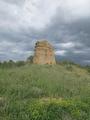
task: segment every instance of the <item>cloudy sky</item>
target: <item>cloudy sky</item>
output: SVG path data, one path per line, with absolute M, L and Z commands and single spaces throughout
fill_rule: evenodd
M 74 61 L 78 63 L 85 64 L 90 64 L 90 0 L 74 0 L 76 1 L 70 0 L 0 0 L 0 61 L 12 59 L 15 60 L 24 60 L 29 56 L 33 54 L 34 46 L 34 45 L 37 40 L 46 39 L 50 42 L 51 42 L 55 49 L 55 53 L 61 60 L 65 60 L 65 59 Z

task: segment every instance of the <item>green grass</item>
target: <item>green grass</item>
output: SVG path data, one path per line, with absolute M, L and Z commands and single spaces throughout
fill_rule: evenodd
M 90 120 L 90 73 L 85 70 L 78 67 L 74 65 L 68 66 L 70 65 L 53 65 L 55 66 L 49 65 L 24 65 L 26 66 L 11 68 L 0 68 L 0 120 Z

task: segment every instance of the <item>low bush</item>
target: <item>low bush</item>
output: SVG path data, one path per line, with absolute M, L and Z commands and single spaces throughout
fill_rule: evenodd
M 69 100 L 53 99 L 48 98 L 46 99 L 47 98 L 43 99 L 29 101 L 19 102 L 15 101 L 11 102 L 11 101 L 9 102 L 6 109 L 5 108 L 6 114 L 7 117 L 8 115 L 9 120 L 89 120 L 88 115 L 89 117 L 90 109 L 87 103 L 79 101 L 78 102 L 74 100 Z

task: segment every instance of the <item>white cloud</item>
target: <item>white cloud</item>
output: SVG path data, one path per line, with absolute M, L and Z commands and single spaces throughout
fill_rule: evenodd
M 12 29 L 14 26 L 15 30 L 17 28 L 18 30 L 20 26 L 21 27 L 28 28 L 29 27 L 37 29 L 45 28 L 47 24 L 49 24 L 51 19 L 55 14 L 60 2 L 57 0 L 54 1 L 50 0 L 44 0 L 46 1 L 38 0 L 25 0 L 21 6 L 16 4 L 8 4 L 8 2 L 2 1 L 0 1 L 0 14 L 2 14 L 2 16 L 0 15 L 1 16 L 0 19 L 0 25 L 1 27 L 6 26 L 9 28 L 11 28 L 11 25 L 13 25 Z
M 66 43 L 62 43 L 54 45 L 59 48 L 71 48 L 75 46 L 76 45 L 72 42 L 68 42 Z
M 76 1 L 68 0 L 43 0 L 45 1 L 41 0 L 25 0 L 25 2 L 22 7 L 19 11 L 18 13 L 20 18 L 19 17 L 20 21 L 20 24 L 23 25 L 32 27 L 40 30 L 40 29 L 45 27 L 51 22 L 52 22 L 51 20 L 57 12 L 59 9 L 59 12 L 58 17 L 62 12 L 63 14 L 64 15 L 60 16 L 61 18 L 64 17 L 64 19 L 67 23 L 68 22 L 74 21 L 83 17 L 87 17 L 90 16 L 90 9 L 89 11 L 90 5 L 90 1 L 88 0 L 74 0 Z
M 67 7 L 73 15 L 82 16 L 84 16 L 85 14 L 85 16 L 89 14 L 90 17 L 90 10 L 89 12 L 90 5 L 90 1 L 88 0 L 77 0 L 73 1 L 71 0 L 67 0 L 66 5 L 67 3 Z
M 11 53 L 16 54 L 22 54 L 29 55 L 33 55 L 33 51 L 23 51 L 22 49 L 18 48 L 13 48 L 11 52 Z
M 18 20 L 19 22 L 19 19 L 18 12 L 20 8 L 18 8 L 20 7 L 14 4 L 10 4 L 6 3 L 8 2 L 0 1 L 0 29 L 3 29 L 1 28 L 6 29 L 7 29 L 7 30 L 11 28 L 12 29 L 17 30 L 15 29 L 19 27 Z
M 62 5 L 61 3 L 60 10 L 61 8 L 64 14 L 64 17 L 67 23 L 68 22 L 74 21 L 81 18 L 90 17 L 90 9 L 89 11 L 90 7 L 90 1 L 88 0 L 74 0 L 76 1 L 70 0 L 62 0 Z
M 54 53 L 57 55 L 65 56 L 67 52 L 66 50 L 59 50 Z
M 69 49 L 77 47 L 82 47 L 84 45 L 78 42 L 67 42 L 65 43 L 54 44 L 56 45 L 54 46 L 60 49 Z
M 59 17 L 63 18 L 62 17 L 64 16 L 65 20 L 71 22 L 71 20 L 75 20 L 80 18 L 81 17 L 85 17 L 90 16 L 90 9 L 89 11 L 90 5 L 90 1 L 88 0 L 74 0 L 76 1 L 70 0 L 24 0 L 26 1 L 21 3 L 24 3 L 18 6 L 17 4 L 8 4 L 8 2 L 2 1 L 0 1 L 0 13 L 2 13 L 4 18 L 3 19 L 1 15 L 0 22 L 2 27 L 2 25 L 7 25 L 9 27 L 13 27 L 9 25 L 13 24 L 14 27 L 18 29 L 21 27 L 25 27 L 26 28 L 30 27 L 41 30 L 43 28 L 47 27 L 47 24 L 49 24 L 53 22 L 52 20 L 51 22 L 52 17 L 54 17 L 58 10 L 59 10 L 59 12 L 58 16 L 62 13 L 63 15 Z M 8 16 L 9 17 L 5 19 L 6 16 Z M 60 9 L 58 9 L 59 7 Z
M 60 2 L 57 0 L 54 1 L 50 0 L 44 0 L 46 1 L 40 0 L 25 0 L 25 2 L 23 6 L 22 7 L 19 12 L 20 22 L 21 25 L 25 25 L 25 26 L 27 25 L 31 27 L 33 27 L 37 29 L 43 28 L 46 27 L 47 23 L 48 25 L 51 19 L 55 14 L 56 13 L 56 9 L 58 8 Z

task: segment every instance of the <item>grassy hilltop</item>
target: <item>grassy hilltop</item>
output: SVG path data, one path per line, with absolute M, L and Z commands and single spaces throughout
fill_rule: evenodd
M 77 65 L 67 65 L 69 64 L 63 65 L 31 65 L 27 65 L 29 64 L 20 67 L 4 68 L 0 68 L 0 120 L 90 120 L 90 73 L 86 70 L 76 66 Z

